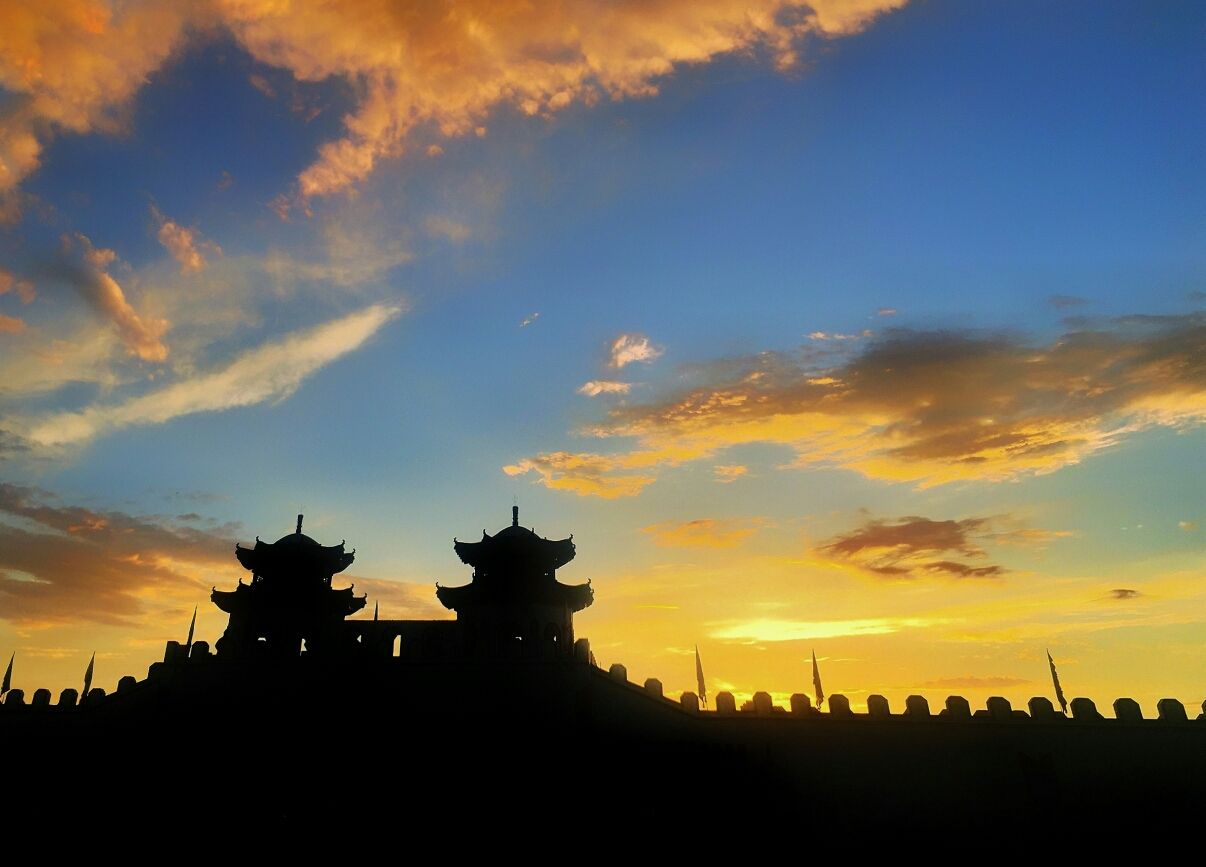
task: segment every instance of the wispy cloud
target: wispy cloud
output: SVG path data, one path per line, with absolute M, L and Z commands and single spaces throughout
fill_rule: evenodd
M 537 311 L 524 318 L 519 325 L 520 328 L 525 328 L 535 323 L 539 318 L 541 314 Z
M 585 383 L 577 389 L 578 393 L 592 397 L 604 394 L 628 394 L 632 387 L 632 383 L 606 380 L 593 380 Z
M 885 617 L 845 620 L 819 621 L 808 621 L 781 619 L 755 619 L 718 625 L 710 634 L 713 639 L 756 642 L 772 642 L 797 641 L 856 636 L 889 634 L 908 629 L 922 629 L 942 623 L 940 619 L 917 617 L 894 618 Z
M 1072 465 L 1134 433 L 1157 426 L 1183 428 L 1206 420 L 1206 368 L 1200 363 L 1206 343 L 1206 318 L 1201 313 L 1181 316 L 1135 316 L 1068 333 L 1050 343 L 1036 345 L 1012 336 L 893 330 L 835 364 L 824 350 L 808 348 L 796 353 L 769 352 L 697 366 L 695 380 L 705 383 L 649 403 L 618 406 L 586 432 L 600 438 L 633 438 L 637 447 L 587 464 L 598 484 L 613 470 L 622 473 L 637 465 L 654 478 L 664 468 L 710 458 L 733 446 L 755 443 L 785 444 L 796 453 L 795 467 L 826 465 L 845 467 L 872 478 L 913 482 L 923 487 L 965 479 L 1000 481 Z M 558 451 L 558 487 L 570 488 L 574 455 Z M 547 464 L 546 455 L 526 459 L 532 470 Z
M 157 424 L 192 413 L 219 411 L 284 399 L 293 393 L 309 375 L 361 346 L 402 311 L 398 306 L 375 305 L 342 318 L 247 351 L 226 366 L 212 372 L 199 374 L 117 404 L 91 406 L 81 411 L 62 413 L 26 422 L 21 433 L 33 446 L 56 447 L 82 443 L 106 432 L 135 425 Z
M 666 521 L 642 527 L 642 532 L 651 536 L 655 543 L 662 546 L 673 547 L 736 548 L 757 531 L 760 521 L 747 519 L 726 519 L 704 518 L 685 521 Z
M 562 452 L 553 452 L 502 467 L 508 476 L 522 475 L 531 472 L 537 474 L 545 486 L 555 490 L 561 490 L 584 496 L 596 496 L 606 499 L 633 496 L 657 479 L 652 475 L 631 471 L 639 468 L 622 459 L 615 459 L 604 455 Z
M 609 354 L 608 365 L 613 368 L 618 369 L 635 362 L 649 363 L 655 360 L 664 353 L 664 349 L 654 346 L 646 335 L 635 333 L 624 333 L 615 338 L 609 346 Z

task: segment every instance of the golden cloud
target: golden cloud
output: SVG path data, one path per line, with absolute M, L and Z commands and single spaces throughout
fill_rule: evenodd
M 398 154 L 412 137 L 482 135 L 488 114 L 505 105 L 529 115 L 548 116 L 573 104 L 654 95 L 660 80 L 681 66 L 704 63 L 733 52 L 765 51 L 780 69 L 794 65 L 799 40 L 807 34 L 835 37 L 858 31 L 883 12 L 902 6 L 906 0 L 660 0 L 653 2 L 586 0 L 536 4 L 509 0 L 442 0 L 416 5 L 380 0 L 316 3 L 303 0 L 200 0 L 160 3 L 149 0 L 45 0 L 37 4 L 4 4 L 0 9 L 0 86 L 17 97 L 0 127 L 0 195 L 10 191 L 38 167 L 46 141 L 58 132 L 112 132 L 121 127 L 121 111 L 147 79 L 181 44 L 184 34 L 223 24 L 258 61 L 286 70 L 304 83 L 338 76 L 353 85 L 357 103 L 344 119 L 344 138 L 323 144 L 315 162 L 299 174 L 298 189 L 303 198 L 344 191 L 369 175 L 380 161 Z M 275 95 L 269 80 L 258 75 L 250 85 Z
M 817 547 L 818 554 L 832 561 L 851 564 L 864 571 L 881 577 L 908 578 L 929 574 L 939 574 L 957 577 L 999 577 L 1007 571 L 997 564 L 972 565 L 965 560 L 982 560 L 988 554 L 974 539 L 987 532 L 990 522 L 989 518 L 971 518 L 960 520 L 933 520 L 922 517 L 911 516 L 895 520 L 871 519 L 854 530 L 838 536 Z
M 811 640 L 855 636 L 891 634 L 905 629 L 921 629 L 944 623 L 941 619 L 922 617 L 906 617 L 902 618 L 885 617 L 844 620 L 820 621 L 807 621 L 767 618 L 755 619 L 718 625 L 710 634 L 713 639 L 756 642 L 773 642 Z
M 733 548 L 738 546 L 747 538 L 757 532 L 758 521 L 704 518 L 685 521 L 667 521 L 643 527 L 642 532 L 649 534 L 658 545 L 669 547 Z
M 650 403 L 618 406 L 585 433 L 601 438 L 632 438 L 637 444 L 634 450 L 587 461 L 592 485 L 606 490 L 608 475 L 641 465 L 646 482 L 628 489 L 636 494 L 667 467 L 713 457 L 733 446 L 757 443 L 784 445 L 795 451 L 794 467 L 824 465 L 848 468 L 873 478 L 930 486 L 958 480 L 1008 480 L 1024 474 L 1050 472 L 1079 461 L 1139 431 L 1158 426 L 1183 428 L 1206 420 L 1206 316 L 1200 313 L 1165 317 L 1132 317 L 1065 334 L 1053 342 L 1035 345 L 1016 338 L 936 332 L 893 331 L 844 358 L 809 347 L 794 353 L 769 352 L 695 367 L 695 386 Z M 574 489 L 575 454 L 556 452 L 556 485 L 550 484 L 550 455 L 539 455 L 515 464 L 537 472 L 543 484 Z
M 0 333 L 18 334 L 22 332 L 26 329 L 26 325 L 25 321 L 19 318 L 0 314 Z
M 21 525 L 0 522 L 0 617 L 23 625 L 40 627 L 82 621 L 128 625 L 137 621 L 153 598 L 173 595 L 202 597 L 214 570 L 231 568 L 235 527 L 226 525 L 206 530 L 163 518 L 132 516 L 118 511 L 101 511 L 58 503 L 50 494 L 29 488 L 0 483 L 0 515 L 21 520 Z

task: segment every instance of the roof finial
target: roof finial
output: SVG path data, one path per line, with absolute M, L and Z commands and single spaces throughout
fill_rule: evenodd
M 302 530 L 302 526 L 304 515 L 302 514 L 298 514 L 297 518 L 296 531 L 295 529 L 296 534 L 301 534 Z
M 519 514 L 519 509 L 518 505 L 513 505 L 512 510 L 513 523 L 512 526 L 518 526 Z

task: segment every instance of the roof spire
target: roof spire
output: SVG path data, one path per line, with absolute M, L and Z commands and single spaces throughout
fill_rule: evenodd
M 518 505 L 513 505 L 512 510 L 513 523 L 512 526 L 518 526 L 519 513 L 519 509 Z
M 302 530 L 302 526 L 304 515 L 298 513 L 295 534 L 301 534 Z

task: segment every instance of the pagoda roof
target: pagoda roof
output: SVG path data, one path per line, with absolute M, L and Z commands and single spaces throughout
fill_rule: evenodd
M 551 540 L 540 537 L 532 530 L 515 523 L 492 536 L 483 529 L 482 540 L 475 542 L 462 542 L 454 539 L 454 548 L 461 561 L 471 566 L 488 568 L 496 563 L 504 562 L 513 567 L 521 564 L 540 567 L 542 571 L 550 571 L 559 568 L 572 560 L 575 555 L 575 547 L 571 537 L 560 540 Z
M 498 586 L 477 582 L 455 587 L 437 587 L 436 596 L 446 608 L 458 611 L 476 606 L 520 603 L 525 604 L 548 604 L 567 607 L 575 613 L 593 604 L 593 590 L 589 584 L 567 585 L 554 580 L 545 582 L 524 582 L 520 585 Z
M 257 537 L 254 547 L 246 549 L 236 543 L 236 555 L 240 563 L 248 570 L 260 575 L 300 571 L 312 574 L 316 573 L 326 577 L 341 572 L 353 563 L 355 551 L 345 552 L 345 542 L 332 546 L 325 546 L 301 532 L 300 527 L 296 532 L 282 537 L 273 543 L 265 543 Z
M 248 607 L 279 602 L 280 593 L 263 584 L 248 585 L 240 583 L 233 591 L 220 591 L 215 588 L 211 592 L 211 600 L 221 611 L 231 614 Z M 341 617 L 345 617 L 365 607 L 368 596 L 355 597 L 353 588 L 336 589 L 324 587 L 319 597 L 321 606 L 338 613 Z

